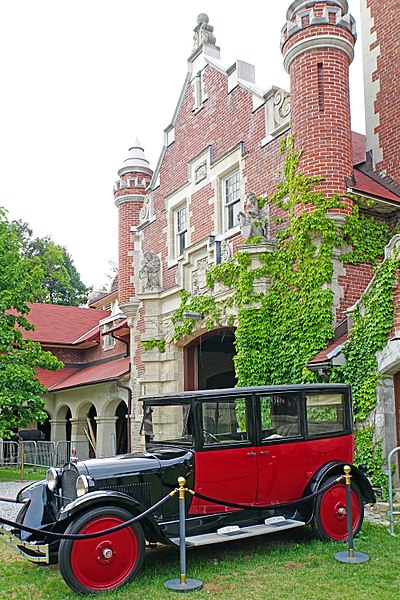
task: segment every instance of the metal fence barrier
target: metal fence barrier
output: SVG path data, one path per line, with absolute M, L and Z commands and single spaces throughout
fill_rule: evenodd
M 399 513 L 394 511 L 393 498 L 392 470 L 391 459 L 396 453 L 400 451 L 400 445 L 391 450 L 388 456 L 388 477 L 389 505 L 389 509 L 390 527 L 389 531 L 391 535 L 395 535 L 394 532 L 394 515 Z
M 23 459 L 23 464 L 35 467 L 60 467 L 69 462 L 71 455 L 76 454 L 81 459 L 85 459 L 89 458 L 89 445 L 87 441 L 21 441 L 20 443 L 13 441 L 0 441 L 0 466 L 4 467 L 9 466 L 20 467 Z
M 0 441 L 0 466 L 18 466 L 19 450 L 19 446 L 17 442 L 13 441 Z

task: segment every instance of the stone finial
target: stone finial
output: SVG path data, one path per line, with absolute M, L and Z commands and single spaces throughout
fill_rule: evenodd
M 209 24 L 209 17 L 204 13 L 200 13 L 197 18 L 197 24 L 194 30 L 193 43 L 194 41 L 193 52 L 203 44 L 214 46 L 216 45 L 216 39 L 213 33 L 214 27 Z

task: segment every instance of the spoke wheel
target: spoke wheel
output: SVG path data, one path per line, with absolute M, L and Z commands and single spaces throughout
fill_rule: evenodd
M 321 540 L 328 541 L 343 541 L 347 539 L 347 521 L 346 498 L 346 488 L 345 484 L 338 483 L 331 488 L 326 492 L 317 498 L 312 525 L 315 533 Z M 352 482 L 351 489 L 352 521 L 353 536 L 357 534 L 362 525 L 364 514 L 364 506 L 361 493 L 356 483 Z M 333 481 L 334 477 L 323 482 L 323 486 Z
M 144 536 L 141 526 L 136 523 L 131 526 L 114 533 L 83 541 L 62 540 L 60 544 L 59 559 L 61 574 L 70 588 L 79 593 L 91 593 L 115 589 L 131 580 L 140 569 L 144 561 L 145 545 Z M 94 533 L 114 527 L 132 518 L 132 514 L 125 510 L 117 507 L 100 507 L 86 512 L 71 523 L 65 533 L 80 534 L 87 534 Z

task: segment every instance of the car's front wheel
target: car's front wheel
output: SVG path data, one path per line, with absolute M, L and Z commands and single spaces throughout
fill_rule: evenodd
M 145 553 L 145 541 L 142 528 L 138 523 L 134 524 L 119 531 L 88 540 L 62 540 L 59 549 L 59 563 L 62 576 L 71 589 L 81 594 L 85 594 L 115 589 L 130 581 L 137 573 L 143 564 Z M 132 514 L 123 508 L 103 506 L 91 509 L 78 517 L 67 527 L 66 534 L 89 534 L 112 528 L 132 518 Z
M 317 497 L 312 525 L 314 531 L 321 540 L 328 541 L 343 541 L 347 539 L 348 533 L 346 499 L 346 485 L 343 483 L 335 483 L 329 490 Z M 364 514 L 364 507 L 362 495 L 356 483 L 352 482 L 351 489 L 352 525 L 353 536 L 357 534 L 362 525 Z M 325 486 L 333 482 L 335 477 L 324 481 L 322 485 Z

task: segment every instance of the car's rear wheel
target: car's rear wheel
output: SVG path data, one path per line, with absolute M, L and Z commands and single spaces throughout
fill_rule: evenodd
M 119 531 L 88 540 L 62 540 L 59 549 L 59 559 L 61 574 L 70 588 L 79 593 L 92 593 L 115 589 L 130 581 L 137 573 L 143 564 L 145 552 L 145 542 L 142 528 L 138 523 L 134 524 Z M 129 520 L 133 515 L 126 510 L 118 507 L 98 507 L 88 511 L 71 522 L 65 533 L 72 534 L 89 534 L 109 529 Z
M 321 540 L 328 541 L 342 541 L 346 540 L 348 535 L 347 520 L 346 497 L 346 485 L 343 483 L 337 483 L 324 493 L 317 497 L 312 524 L 314 531 Z M 362 525 L 364 514 L 364 507 L 362 495 L 356 483 L 352 481 L 351 490 L 352 524 L 353 536 L 359 531 Z M 323 482 L 324 487 L 335 480 L 333 477 Z

